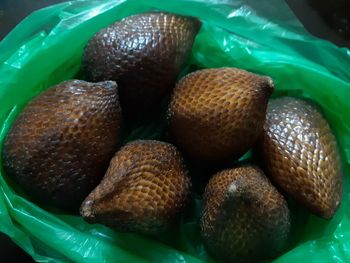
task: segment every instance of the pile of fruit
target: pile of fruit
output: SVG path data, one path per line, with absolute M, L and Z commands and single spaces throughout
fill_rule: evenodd
M 68 211 L 78 211 L 88 223 L 100 223 L 119 231 L 153 235 L 170 229 L 191 199 L 192 177 L 184 162 L 205 166 L 210 165 L 216 169 L 206 186 L 203 196 L 203 205 L 199 223 L 204 244 L 210 255 L 222 262 L 255 262 L 280 255 L 289 239 L 291 228 L 290 212 L 285 198 L 290 197 L 316 215 L 328 219 L 334 215 L 341 202 L 343 181 L 337 144 L 328 123 L 315 103 L 301 98 L 285 97 L 269 100 L 275 85 L 270 77 L 257 75 L 238 68 L 214 68 L 197 70 L 176 81 L 190 55 L 192 45 L 201 25 L 197 19 L 167 13 L 153 12 L 128 17 L 102 30 L 90 39 L 85 49 L 82 63 L 85 80 L 67 80 L 46 90 L 29 103 L 15 121 L 6 138 L 3 153 L 4 170 L 35 200 Z M 136 140 L 123 145 L 123 138 L 134 122 L 151 119 L 160 112 L 166 103 L 167 129 L 164 141 L 148 140 Z M 259 163 L 239 162 L 239 158 L 252 149 Z

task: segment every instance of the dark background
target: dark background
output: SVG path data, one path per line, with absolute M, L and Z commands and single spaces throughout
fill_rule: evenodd
M 346 47 L 350 48 L 350 0 L 285 0 L 308 31 L 315 36 L 326 39 L 341 47 Z M 46 6 L 65 1 L 66 0 L 0 0 L 0 40 L 4 38 L 9 31 L 19 22 L 33 11 Z M 0 254 L 1 262 L 32 262 L 31 258 L 14 244 L 7 236 L 0 234 Z

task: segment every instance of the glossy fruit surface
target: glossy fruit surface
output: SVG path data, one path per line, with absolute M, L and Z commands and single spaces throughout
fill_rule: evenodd
M 335 138 L 326 119 L 322 115 L 317 107 L 311 102 L 301 99 L 290 97 L 286 97 L 273 100 L 269 103 L 264 131 L 261 144 L 261 151 L 267 174 L 276 185 L 282 190 L 304 205 L 312 212 L 324 218 L 331 218 L 337 210 L 341 200 L 343 188 L 343 181 L 339 154 Z
M 172 96 L 168 113 L 170 132 L 175 142 L 183 152 L 194 160 L 220 163 L 237 159 L 252 147 L 262 133 L 268 99 L 273 91 L 273 82 L 269 77 L 261 76 L 236 68 L 215 68 L 196 71 L 186 76 L 179 81 Z

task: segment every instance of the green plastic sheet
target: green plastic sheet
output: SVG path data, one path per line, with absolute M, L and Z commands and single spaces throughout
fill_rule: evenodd
M 286 252 L 274 261 L 280 263 L 305 261 L 312 262 L 350 262 L 350 190 L 349 186 L 350 170 L 350 51 L 309 35 L 297 20 L 284 2 L 279 0 L 211 0 L 184 0 L 170 1 L 142 0 L 108 0 L 104 1 L 70 1 L 36 11 L 20 23 L 0 44 L 0 135 L 1 145 L 11 124 L 26 103 L 43 90 L 63 80 L 74 78 L 79 72 L 83 49 L 89 38 L 100 29 L 129 15 L 155 9 L 199 17 L 204 22 L 194 44 L 192 54 L 188 64 L 199 68 L 210 67 L 232 66 L 271 76 L 277 85 L 273 96 L 291 95 L 310 98 L 320 104 L 337 137 L 341 150 L 345 183 L 345 190 L 341 206 L 333 219 L 328 221 L 315 217 L 290 201 L 293 218 L 293 235 Z M 130 234 L 121 234 L 101 225 L 89 225 L 76 215 L 66 214 L 53 208 L 35 204 L 6 175 L 1 167 L 0 186 L 0 231 L 6 234 L 38 262 L 189 262 L 213 262 L 206 253 L 199 235 L 198 217 L 201 202 L 197 195 L 177 226 L 164 235 L 153 237 Z M 156 127 L 140 127 L 131 133 L 129 140 L 137 137 L 156 138 L 159 131 Z

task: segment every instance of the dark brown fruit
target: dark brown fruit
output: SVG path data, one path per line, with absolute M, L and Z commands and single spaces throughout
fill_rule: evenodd
M 266 122 L 264 128 L 264 133 L 261 144 L 261 150 L 267 174 L 276 185 L 285 192 L 289 194 L 295 199 L 306 206 L 310 211 L 324 218 L 331 218 L 334 214 L 340 203 L 342 195 L 342 175 L 339 155 L 335 138 L 326 120 L 315 106 L 305 100 L 290 97 L 286 97 L 273 100 L 269 103 L 267 113 Z
M 201 69 L 182 78 L 177 85 L 172 96 L 168 114 L 171 134 L 176 142 L 183 151 L 193 159 L 200 161 L 204 161 L 220 163 L 237 159 L 252 147 L 262 133 L 268 99 L 273 90 L 273 83 L 270 78 L 253 74 L 246 71 L 234 68 Z
M 204 198 L 204 205 L 201 220 L 201 234 L 205 242 L 206 248 L 211 255 L 222 262 L 258 262 L 264 259 L 274 257 L 281 252 L 288 239 L 290 228 L 290 221 L 289 210 L 286 202 L 283 197 L 271 184 L 259 168 L 251 166 L 241 166 L 239 167 L 222 171 L 213 176 L 206 187 Z
M 83 200 L 102 178 L 108 167 L 108 163 L 116 150 L 119 142 L 121 119 L 121 112 L 116 83 L 111 81 L 93 83 L 77 80 L 63 82 L 45 91 L 27 105 L 16 120 L 8 134 L 5 142 L 3 154 L 3 162 L 5 171 L 32 196 L 45 203 L 52 204 L 61 208 L 70 208 L 77 209 Z
M 190 190 L 190 181 L 180 155 L 176 148 L 170 144 L 162 142 L 149 140 L 140 140 L 129 143 L 116 153 L 110 164 L 108 171 L 100 184 L 94 189 L 81 206 L 81 214 L 88 223 L 101 223 L 123 232 L 133 232 L 149 234 L 157 233 L 167 228 L 183 209 L 187 201 Z
M 109 80 L 116 80 L 120 89 L 120 95 L 123 112 L 128 116 L 133 117 L 137 115 L 141 115 L 159 105 L 161 100 L 167 92 L 174 87 L 176 78 L 180 71 L 190 52 L 195 37 L 200 27 L 200 23 L 197 19 L 166 13 L 155 13 L 140 14 L 128 17 L 98 32 L 89 42 L 85 49 L 83 60 L 83 65 L 89 79 L 94 81 Z

